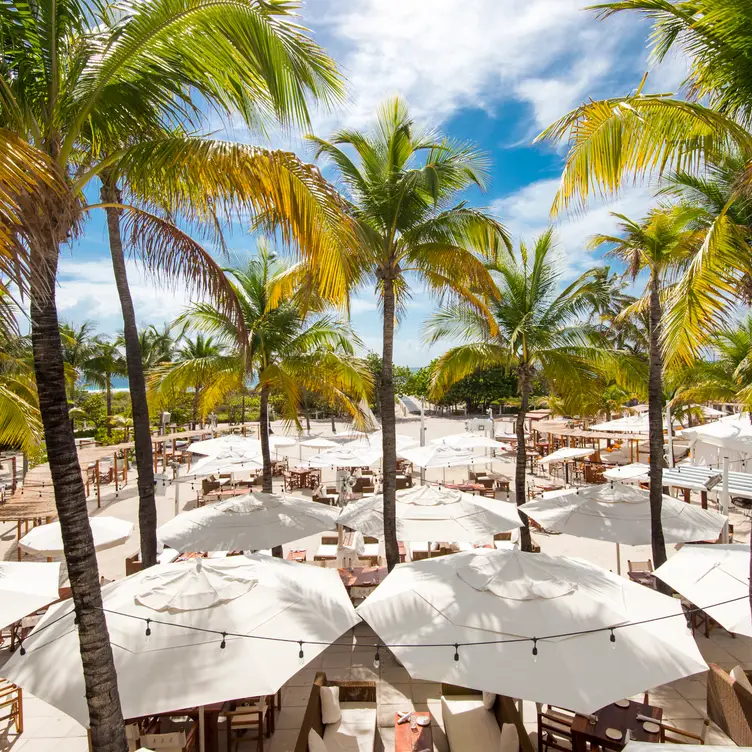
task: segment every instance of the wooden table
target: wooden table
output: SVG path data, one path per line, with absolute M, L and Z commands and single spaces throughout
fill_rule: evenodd
M 339 574 L 344 586 L 349 591 L 353 587 L 375 587 L 380 584 L 387 575 L 388 571 L 386 567 L 356 567 L 351 569 L 338 569 Z
M 307 551 L 304 549 L 294 549 L 289 551 L 286 558 L 291 561 L 302 562 L 306 562 Z
M 649 733 L 644 730 L 642 721 L 637 721 L 637 715 L 652 717 L 659 723 L 662 718 L 663 711 L 661 708 L 630 701 L 629 706 L 624 709 L 612 704 L 599 710 L 594 714 L 598 719 L 594 725 L 586 716 L 576 715 L 572 725 L 573 752 L 585 752 L 588 743 L 607 750 L 621 750 L 625 745 L 624 735 L 626 731 L 630 729 L 630 740 L 655 743 L 660 743 L 660 733 Z M 614 728 L 620 730 L 623 734 L 622 739 L 618 741 L 609 739 L 605 734 L 607 728 Z
M 483 484 L 477 483 L 460 483 L 458 484 L 446 484 L 445 488 L 456 490 L 459 490 L 463 492 L 470 493 L 482 492 L 486 488 Z
M 430 724 L 426 726 L 418 726 L 416 731 L 411 730 L 409 722 L 401 724 L 396 723 L 400 718 L 400 713 L 395 713 L 395 752 L 433 752 L 433 745 L 432 728 Z M 413 713 L 418 717 L 427 717 L 430 721 L 430 712 L 421 711 Z
M 311 469 L 303 467 L 295 467 L 288 470 L 293 488 L 301 489 L 308 487 L 308 479 L 311 473 Z

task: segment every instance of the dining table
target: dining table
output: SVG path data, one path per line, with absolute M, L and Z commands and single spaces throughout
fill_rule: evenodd
M 482 492 L 486 488 L 483 484 L 468 482 L 466 483 L 445 484 L 445 488 L 450 489 L 459 490 L 466 493 L 470 493 L 474 494 Z
M 338 569 L 339 574 L 344 586 L 348 592 L 354 587 L 365 588 L 378 586 L 386 577 L 388 573 L 387 567 L 356 567 L 354 568 L 342 568 Z
M 413 730 L 410 722 L 399 723 L 400 717 L 400 713 L 395 713 L 395 742 L 394 746 L 395 752 L 430 752 L 434 749 L 432 727 L 430 723 L 431 713 L 427 711 L 415 711 L 413 714 L 417 719 L 422 718 L 430 721 L 425 725 L 419 725 Z
M 292 467 L 288 471 L 294 489 L 308 488 L 308 481 L 311 474 L 311 468 L 303 467 Z
M 292 549 L 287 553 L 286 559 L 290 561 L 301 562 L 305 562 L 307 557 L 307 549 Z
M 622 750 L 628 741 L 660 743 L 660 724 L 663 713 L 662 708 L 638 702 L 625 700 L 605 706 L 589 716 L 577 714 L 571 726 L 573 752 L 586 752 L 589 743 L 591 748 L 598 747 L 602 750 Z M 656 729 L 645 730 L 645 722 L 640 718 L 652 718 Z M 620 738 L 615 738 L 618 732 Z

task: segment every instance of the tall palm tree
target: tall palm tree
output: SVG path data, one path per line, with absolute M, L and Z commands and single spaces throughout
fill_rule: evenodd
M 211 378 L 211 368 L 208 374 L 205 369 L 199 367 L 200 362 L 211 364 L 218 358 L 224 355 L 224 348 L 214 342 L 214 338 L 203 334 L 199 332 L 194 338 L 186 336 L 177 356 L 177 363 L 191 363 L 191 368 L 196 375 L 196 381 L 189 387 L 193 390 L 192 420 L 195 424 L 200 418 L 203 423 L 205 413 L 199 413 L 202 393 L 206 384 L 207 378 Z
M 503 367 L 516 375 L 520 400 L 516 423 L 517 449 L 515 480 L 515 498 L 518 506 L 526 502 L 526 456 L 525 421 L 534 380 L 545 380 L 556 395 L 587 394 L 598 382 L 600 371 L 597 361 L 603 355 L 596 349 L 595 330 L 584 319 L 598 287 L 589 273 L 561 290 L 561 270 L 554 259 L 555 245 L 551 229 L 537 238 L 531 250 L 523 242 L 517 254 L 499 255 L 488 266 L 496 288 L 486 310 L 479 310 L 472 300 L 445 306 L 427 321 L 426 332 L 431 343 L 446 339 L 466 342 L 448 350 L 434 365 L 431 377 L 431 399 L 440 399 L 454 383 L 480 369 Z M 521 548 L 526 551 L 531 551 L 531 538 L 526 516 L 522 515 L 525 524 L 521 531 Z
M 160 364 L 171 361 L 173 358 L 177 341 L 181 338 L 182 334 L 176 337 L 170 325 L 164 325 L 161 330 L 153 325 L 139 331 L 138 335 L 141 354 L 143 372 L 147 373 Z
M 359 232 L 352 262 L 361 282 L 372 282 L 381 303 L 383 322 L 383 362 L 377 391 L 383 430 L 383 483 L 385 544 L 388 568 L 392 568 L 400 561 L 396 533 L 396 429 L 393 354 L 395 326 L 409 298 L 411 283 L 419 282 L 439 296 L 455 290 L 482 304 L 476 292 L 489 286 L 488 272 L 472 251 L 491 255 L 508 242 L 505 229 L 496 219 L 459 201 L 459 196 L 467 187 L 485 187 L 488 163 L 485 155 L 469 144 L 454 142 L 434 131 L 417 129 L 405 103 L 397 97 L 382 104 L 373 127 L 366 131 L 340 130 L 326 140 L 311 135 L 317 155 L 332 163 L 346 192 L 345 199 Z
M 99 591 L 99 579 L 75 444 L 68 414 L 55 293 L 59 249 L 79 232 L 86 214 L 98 205 L 86 205 L 86 188 L 103 176 L 105 187 L 114 191 L 123 179 L 137 196 L 165 196 L 175 213 L 191 205 L 197 218 L 212 215 L 219 221 L 237 207 L 258 211 L 282 223 L 283 237 L 297 241 L 301 253 L 325 258 L 327 274 L 320 276 L 322 291 L 336 297 L 345 293 L 344 263 L 338 253 L 342 237 L 331 231 L 341 226 L 337 198 L 318 173 L 287 153 L 259 150 L 247 146 L 164 136 L 166 132 L 201 127 L 203 106 L 222 113 L 239 112 L 248 124 L 256 125 L 265 115 L 306 114 L 306 95 L 329 101 L 342 87 L 332 62 L 295 21 L 296 3 L 285 0 L 212 0 L 154 0 L 117 7 L 62 0 L 53 4 L 3 5 L 0 14 L 0 146 L 3 201 L 0 264 L 18 278 L 15 259 L 26 265 L 37 390 L 78 624 L 94 750 L 123 750 L 125 742 L 114 668 Z M 104 205 L 122 211 L 123 230 L 129 250 L 164 281 L 182 276 L 197 290 L 212 294 L 221 306 L 232 300 L 209 254 L 156 213 L 114 202 L 110 191 Z M 141 553 L 146 566 L 156 558 L 156 518 L 145 450 L 136 452 L 139 468 Z M 143 399 L 134 401 L 135 432 L 142 448 L 149 443 L 144 431 Z M 135 350 L 130 309 L 125 333 L 130 354 Z M 268 76 L 258 76 L 258 61 L 275 63 Z M 133 389 L 143 395 L 137 369 L 128 375 Z M 125 291 L 123 265 L 118 268 L 118 291 Z M 201 183 L 185 179 L 200 174 Z
M 82 365 L 83 373 L 87 380 L 105 391 L 106 405 L 106 428 L 108 437 L 112 436 L 112 398 L 113 378 L 119 376 L 126 376 L 128 372 L 125 359 L 120 349 L 121 343 L 117 340 L 113 341 L 102 335 L 94 338 L 90 346 L 88 356 Z
M 354 348 L 359 342 L 350 328 L 332 317 L 320 314 L 321 302 L 310 297 L 305 286 L 311 274 L 305 265 L 286 266 L 263 246 L 245 268 L 228 268 L 226 272 L 243 317 L 242 325 L 209 303 L 194 303 L 183 313 L 176 323 L 187 324 L 205 335 L 200 352 L 157 370 L 152 381 L 157 391 L 183 390 L 201 384 L 200 410 L 206 412 L 231 392 L 255 382 L 260 399 L 260 433 L 263 463 L 263 491 L 272 492 L 272 468 L 269 441 L 268 406 L 270 395 L 276 393 L 283 397 L 283 418 L 297 423 L 304 392 L 315 394 L 355 416 L 360 416 L 359 401 L 370 393 L 371 383 L 367 369 L 354 355 Z
M 697 230 L 698 210 L 693 207 L 681 205 L 668 209 L 657 209 L 652 211 L 645 220 L 638 222 L 619 214 L 612 215 L 618 219 L 619 235 L 597 235 L 590 242 L 590 248 L 611 247 L 607 255 L 620 259 L 627 268 L 627 272 L 634 282 L 643 269 L 649 273 L 643 301 L 637 303 L 649 311 L 649 353 L 648 396 L 651 532 L 652 553 L 655 566 L 661 566 L 667 559 L 661 516 L 663 486 L 662 481 L 664 461 L 664 361 L 661 343 L 664 304 L 660 298 L 678 269 L 685 264 L 701 240 L 701 231 Z
M 60 326 L 60 335 L 63 351 L 63 358 L 65 363 L 69 368 L 68 382 L 69 398 L 73 399 L 76 385 L 83 375 L 84 364 L 88 360 L 94 336 L 95 326 L 92 321 L 85 321 L 77 326 L 63 322 Z

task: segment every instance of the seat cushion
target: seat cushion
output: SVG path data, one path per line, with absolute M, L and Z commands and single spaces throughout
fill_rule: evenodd
M 730 675 L 736 683 L 743 687 L 752 695 L 752 684 L 749 679 L 743 668 L 738 665 L 731 670 Z
M 500 739 L 500 752 L 518 752 L 519 748 L 519 734 L 516 726 L 512 723 L 504 723 L 501 730 Z
M 325 727 L 323 738 L 328 752 L 373 752 L 376 738 L 377 718 L 376 703 L 340 702 L 341 716 L 339 721 Z
M 442 696 L 441 701 L 444 726 L 450 750 L 454 752 L 465 752 L 471 748 L 474 752 L 498 752 L 500 745 L 500 729 L 493 712 L 486 709 L 480 695 L 458 695 L 449 697 Z
M 337 686 L 323 686 L 320 688 L 321 712 L 322 723 L 325 725 L 333 724 L 340 720 L 341 714 L 339 698 L 340 688 Z

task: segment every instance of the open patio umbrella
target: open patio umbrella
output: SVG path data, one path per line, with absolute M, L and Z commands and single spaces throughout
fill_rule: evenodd
M 397 491 L 396 510 L 397 538 L 402 541 L 445 541 L 475 543 L 489 542 L 495 534 L 518 529 L 522 524 L 514 504 L 489 500 L 456 490 L 426 486 Z M 348 504 L 339 516 L 338 523 L 371 536 L 383 537 L 383 496 L 379 495 Z
M 549 531 L 625 545 L 642 545 L 651 543 L 651 517 L 649 491 L 621 484 L 599 484 L 576 489 L 566 494 L 530 501 L 520 507 L 522 511 Z M 670 543 L 715 539 L 721 534 L 726 517 L 663 494 L 661 516 L 665 542 Z M 616 571 L 620 571 L 620 559 L 617 548 L 618 566 Z
M 508 550 L 479 549 L 397 566 L 356 611 L 388 646 L 413 678 L 441 682 L 569 708 L 588 714 L 614 701 L 708 668 L 688 631 L 680 602 L 581 560 Z M 636 623 L 658 617 L 671 617 L 645 623 Z M 600 630 L 568 636 L 551 636 Z
M 565 482 L 569 484 L 569 467 L 568 462 L 571 460 L 584 458 L 594 454 L 596 450 L 592 448 L 563 447 L 541 458 L 538 463 L 540 465 L 547 465 L 553 462 L 563 462 L 565 469 Z
M 303 497 L 280 494 L 269 494 L 259 492 L 229 499 L 181 513 L 157 529 L 157 537 L 164 545 L 179 551 L 211 551 L 264 550 L 320 532 L 335 529 L 338 510 L 309 500 Z
M 647 479 L 649 476 L 649 465 L 642 463 L 630 463 L 630 464 L 614 467 L 604 471 L 603 476 L 609 480 L 616 480 L 624 482 L 642 479 Z
M 302 461 L 302 448 L 305 447 L 317 449 L 328 449 L 334 447 L 339 446 L 338 442 L 332 441 L 332 440 L 320 437 L 309 437 L 305 439 L 302 439 L 299 443 L 299 461 Z
M 14 562 L 0 561 L 0 630 L 58 599 L 60 567 L 60 563 Z
M 381 458 L 382 451 L 380 447 L 365 447 L 355 448 L 344 446 L 339 446 L 324 451 L 309 459 L 306 463 L 311 467 L 364 467 L 377 464 Z
M 232 472 L 248 471 L 261 469 L 263 465 L 261 455 L 250 447 L 244 449 L 227 447 L 214 454 L 203 457 L 191 467 L 190 473 L 195 476 Z
M 381 454 L 383 443 L 383 432 L 379 430 L 368 434 L 364 434 L 344 444 L 343 447 L 352 449 L 356 451 L 373 449 L 378 450 Z M 396 445 L 398 452 L 402 449 L 416 445 L 419 440 L 403 434 L 396 434 Z
M 426 446 L 416 447 L 398 451 L 399 456 L 424 469 L 433 468 L 443 468 L 443 476 L 445 480 L 445 470 L 449 467 L 466 466 L 494 461 L 495 458 L 484 455 L 477 455 L 470 449 L 457 449 L 450 446 L 432 444 Z
M 432 444 L 446 446 L 456 449 L 468 449 L 481 448 L 504 449 L 504 446 L 494 439 L 489 438 L 483 435 L 464 432 L 450 435 L 430 440 Z
M 192 453 L 215 456 L 226 450 L 231 450 L 237 453 L 244 453 L 250 455 L 258 454 L 261 451 L 260 440 L 235 434 L 231 434 L 215 438 L 196 442 L 189 445 L 188 449 Z
M 53 523 L 37 526 L 19 540 L 19 547 L 26 553 L 53 558 L 64 556 L 62 536 L 59 521 Z M 115 547 L 127 541 L 133 531 L 134 526 L 131 522 L 114 517 L 98 516 L 89 518 L 89 523 L 92 531 L 95 550 L 100 551 Z
M 752 638 L 752 618 L 750 614 L 749 592 L 750 584 L 750 546 L 741 544 L 715 544 L 711 545 L 691 545 L 685 546 L 654 572 L 656 576 L 698 607 L 703 609 L 729 632 L 746 635 Z M 705 605 L 736 599 L 742 599 L 706 610 Z
M 271 694 L 358 621 L 337 572 L 259 554 L 215 560 L 198 559 L 154 567 L 102 587 L 102 597 L 114 657 L 123 716 L 130 718 L 240 698 Z M 24 643 L 26 655 L 15 653 L 2 669 L 5 677 L 87 726 L 88 714 L 78 638 L 71 601 L 52 607 Z M 274 638 L 252 640 L 249 636 Z

